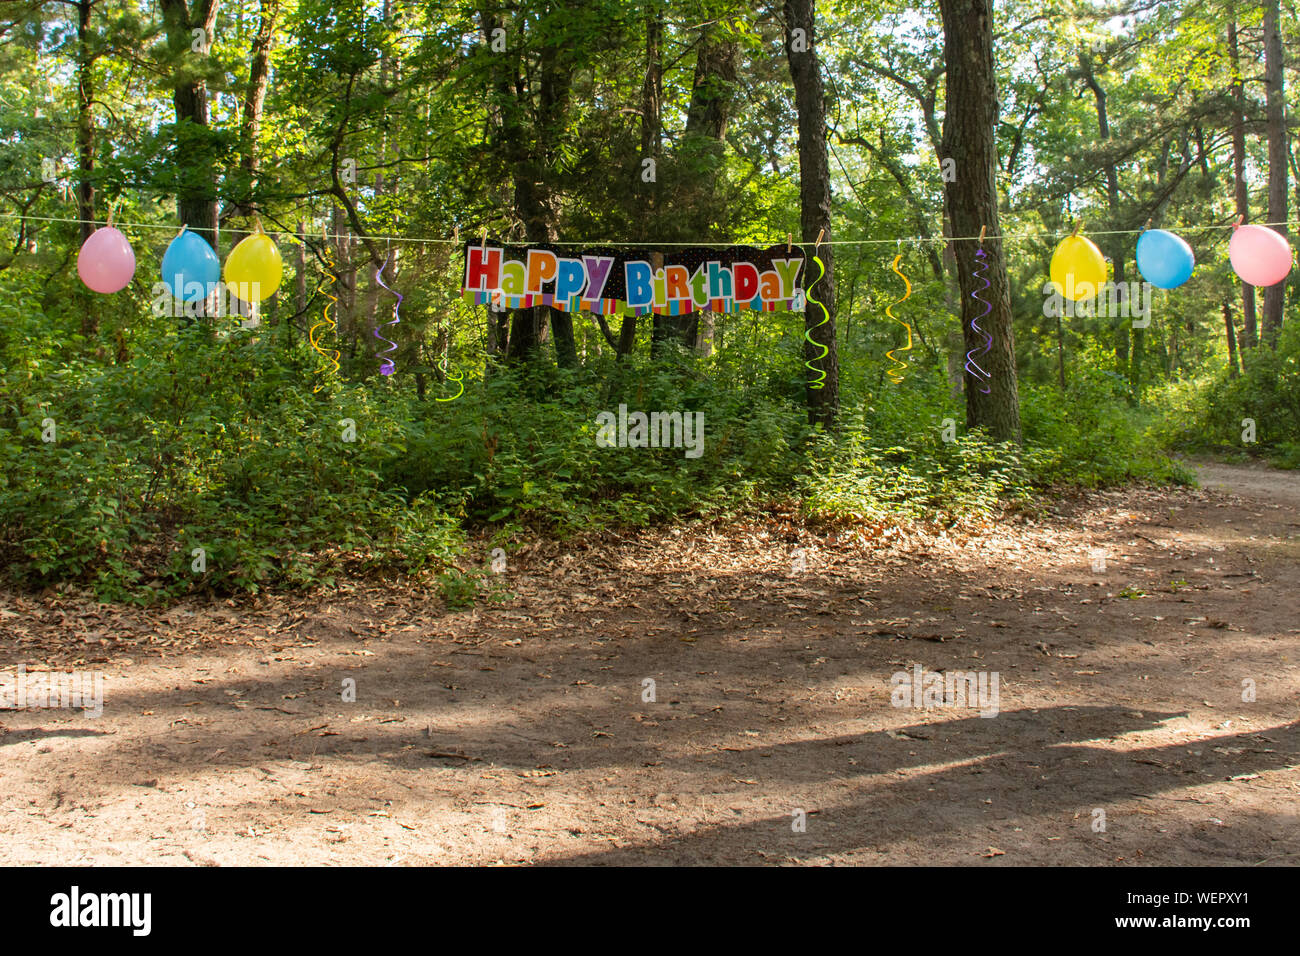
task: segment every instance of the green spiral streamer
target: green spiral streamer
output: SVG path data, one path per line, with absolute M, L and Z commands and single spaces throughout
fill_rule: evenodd
M 460 372 L 453 374 L 448 372 L 445 356 L 442 363 L 442 368 L 446 380 L 458 384 L 458 391 L 455 395 L 448 397 L 436 397 L 435 400 L 439 402 L 446 402 L 453 401 L 460 397 L 464 392 L 464 373 Z
M 825 344 L 815 341 L 811 336 L 812 330 L 828 323 L 830 318 L 829 313 L 824 303 L 813 297 L 812 290 L 824 276 L 826 271 L 822 260 L 814 254 L 812 259 L 820 269 L 819 276 L 809 286 L 805 293 L 806 300 L 818 306 L 824 312 L 822 321 L 813 326 L 806 328 L 805 337 L 808 342 L 822 350 L 822 354 L 811 360 L 805 362 L 805 366 L 820 378 L 808 383 L 808 387 L 812 389 L 820 389 L 824 387 L 827 374 L 825 370 L 815 367 L 812 362 L 822 360 L 829 353 L 829 349 Z

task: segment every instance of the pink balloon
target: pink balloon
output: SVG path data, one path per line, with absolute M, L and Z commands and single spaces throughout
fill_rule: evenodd
M 135 274 L 136 262 L 132 248 L 126 237 L 117 228 L 105 227 L 97 230 L 85 241 L 79 253 L 77 263 L 78 274 L 85 285 L 94 291 L 102 293 L 113 293 L 125 287 Z
M 1270 228 L 1258 225 L 1245 225 L 1234 230 L 1229 247 L 1231 265 L 1236 273 L 1245 282 L 1258 288 L 1277 284 L 1287 277 L 1292 265 L 1292 250 L 1283 236 Z

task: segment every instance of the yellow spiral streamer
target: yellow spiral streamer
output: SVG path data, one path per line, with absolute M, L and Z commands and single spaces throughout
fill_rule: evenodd
M 898 358 L 894 353 L 900 351 L 906 351 L 912 349 L 912 331 L 909 324 L 895 316 L 892 311 L 892 306 L 900 304 L 908 299 L 912 292 L 912 286 L 907 278 L 898 267 L 903 255 L 899 254 L 895 258 L 891 266 L 892 271 L 900 277 L 905 284 L 906 290 L 903 297 L 885 308 L 885 312 L 892 319 L 902 325 L 907 331 L 907 343 L 905 347 L 888 350 L 886 356 L 897 365 L 888 369 L 886 373 L 895 385 L 900 384 L 903 379 L 903 373 L 908 367 L 907 363 Z
M 309 333 L 309 339 L 312 346 L 318 353 L 332 364 L 334 372 L 338 372 L 340 366 L 339 359 L 341 352 L 335 349 L 327 351 L 321 348 L 316 338 L 317 329 L 327 326 L 337 333 L 337 323 L 330 315 L 331 304 L 327 303 L 324 309 L 323 320 L 310 328 Z M 327 277 L 331 285 L 337 281 L 334 273 L 334 263 L 327 244 L 324 249 L 327 266 Z M 337 309 L 338 298 L 325 288 L 324 293 L 331 300 L 333 305 Z M 317 383 L 313 390 L 313 394 L 317 393 L 325 386 L 323 381 Z M 326 374 L 327 368 L 323 366 L 317 374 Z

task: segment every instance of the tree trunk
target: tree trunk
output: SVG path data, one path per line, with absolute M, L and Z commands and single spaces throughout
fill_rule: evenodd
M 999 167 L 996 143 L 998 103 L 993 45 L 992 0 L 939 0 L 944 28 L 947 81 L 942 155 L 954 159 L 959 175 L 945 186 L 946 207 L 955 236 L 977 236 L 983 226 L 994 237 L 1000 234 L 996 178 Z M 979 259 L 975 241 L 953 242 L 961 279 L 964 340 L 968 352 L 983 350 L 986 338 L 971 325 L 976 319 L 992 339 L 990 352 L 978 358 L 980 367 L 989 375 L 986 381 L 967 371 L 966 382 L 967 427 L 985 428 L 996 441 L 1020 441 L 1020 420 L 1009 286 L 1001 241 L 992 237 L 984 242 L 985 258 Z M 981 315 L 985 308 L 972 295 L 977 292 L 993 306 L 990 314 Z M 974 270 L 978 265 L 991 286 L 986 290 Z
M 295 296 L 295 311 L 300 317 L 306 310 L 307 305 L 306 284 L 306 266 L 305 223 L 299 220 L 296 233 L 298 241 L 296 257 Z M 292 321 L 287 323 L 286 340 L 291 343 L 293 334 Z
M 391 317 L 391 302 L 396 301 L 380 284 L 380 274 L 383 269 L 386 284 L 391 288 L 397 284 L 399 251 L 386 249 L 381 263 L 370 262 L 367 269 L 368 285 L 364 301 L 363 320 L 359 325 L 359 333 L 364 341 L 361 351 L 367 355 L 363 367 L 368 373 L 384 367 L 384 359 L 405 364 L 414 364 L 410 349 L 383 352 L 389 347 L 377 337 L 380 325 Z M 395 181 L 390 187 L 382 170 L 388 161 L 388 115 L 384 114 L 384 126 L 380 136 L 379 158 L 381 169 L 375 173 L 374 192 L 377 197 L 395 193 Z M 385 45 L 379 61 L 379 83 L 381 87 L 390 85 L 391 57 Z M 383 23 L 389 24 L 392 12 L 390 0 L 384 0 L 382 11 Z M 401 326 L 393 326 L 384 331 L 392 332 Z M 380 304 L 381 292 L 385 301 L 382 310 Z M 377 317 L 382 314 L 386 317 L 382 321 Z
M 550 323 L 554 338 L 557 364 L 565 368 L 575 368 L 578 364 L 578 360 L 574 330 L 573 314 L 553 308 L 550 310 Z
M 557 364 L 564 367 L 575 367 L 577 363 L 577 352 L 572 313 L 564 312 L 548 307 L 543 307 L 540 329 L 544 337 L 548 325 L 554 343 Z
M 82 243 L 94 232 L 94 204 L 95 192 L 93 184 L 94 162 L 94 138 L 93 115 L 94 85 L 93 71 L 95 58 L 90 52 L 90 21 L 94 0 L 77 0 L 78 24 L 78 58 L 77 62 L 78 100 L 77 150 L 79 163 L 78 176 L 78 218 L 83 220 L 80 227 Z
M 258 30 L 253 39 L 248 85 L 242 104 L 240 132 L 240 165 L 245 193 L 234 202 L 232 211 L 235 216 L 247 217 L 256 211 L 257 180 L 260 169 L 260 150 L 259 137 L 264 105 L 269 79 L 269 57 L 274 38 L 275 25 L 280 12 L 281 0 L 262 0 Z M 230 238 L 232 246 L 242 239 L 245 233 L 235 231 Z
M 815 0 L 785 0 L 786 50 L 794 90 L 799 132 L 801 227 L 804 243 L 813 244 L 821 233 L 828 242 L 831 238 L 831 188 L 823 82 L 815 45 Z M 839 408 L 839 376 L 836 329 L 834 261 L 832 246 L 826 245 L 819 253 L 826 271 L 810 294 L 823 304 L 827 313 L 811 302 L 806 303 L 804 356 L 817 372 L 805 368 L 808 377 L 805 390 L 810 422 L 828 429 L 836 424 Z M 806 290 L 816 278 L 812 271 L 816 267 L 809 255 L 804 271 L 803 286 Z
M 1284 100 L 1284 63 L 1280 27 L 1279 0 L 1266 0 L 1264 16 L 1266 116 L 1269 168 L 1268 191 L 1268 216 L 1273 228 L 1286 237 L 1290 234 L 1286 223 L 1288 216 L 1288 150 Z M 1283 318 L 1286 283 L 1281 282 L 1265 289 L 1261 334 L 1264 341 L 1275 349 Z
M 211 137 L 208 129 L 209 117 L 206 85 L 197 70 L 187 69 L 178 72 L 173 90 L 173 100 L 178 128 L 175 160 L 181 174 L 181 182 L 177 192 L 178 215 L 182 223 L 206 240 L 218 253 L 216 183 Z M 207 44 L 211 42 L 216 18 L 218 0 L 160 0 L 167 30 L 168 45 L 172 55 L 181 58 L 204 55 L 192 51 L 193 30 L 203 29 Z
M 652 359 L 660 358 L 667 344 L 675 342 L 683 348 L 690 346 L 694 336 L 693 325 L 698 317 L 694 313 L 676 316 L 662 315 L 652 313 L 650 352 Z M 653 272 L 658 273 L 664 266 L 664 254 L 659 251 L 650 251 L 650 264 Z
M 1143 396 L 1143 375 L 1146 347 L 1146 339 L 1147 329 L 1141 327 L 1133 329 L 1129 380 L 1131 399 L 1132 404 L 1140 404 Z
M 386 250 L 384 260 L 377 265 L 372 261 L 367 264 L 366 274 L 368 281 L 358 322 L 358 334 L 364 343 L 360 350 L 366 357 L 362 366 L 365 375 L 377 371 L 383 364 L 377 353 L 387 347 L 374 334 L 378 327 L 379 300 L 382 289 L 379 281 L 381 268 L 385 270 L 387 285 L 392 286 L 396 279 L 396 258 L 390 250 Z M 376 195 L 383 195 L 385 187 L 383 173 L 376 173 L 374 186 Z M 397 353 L 390 353 L 387 357 L 393 360 L 402 357 Z M 381 140 L 381 163 L 386 157 L 383 144 Z M 384 297 L 392 301 L 385 291 Z M 381 65 L 381 77 L 384 70 Z
M 1245 107 L 1244 84 L 1240 71 L 1238 35 L 1235 17 L 1229 22 L 1228 41 L 1232 82 L 1230 88 L 1233 103 L 1232 138 L 1235 201 L 1237 214 L 1244 223 L 1249 221 L 1249 201 L 1245 173 L 1246 146 L 1245 141 Z M 1242 294 L 1243 328 L 1240 345 L 1243 351 L 1254 347 L 1258 340 L 1255 293 L 1255 287 L 1243 281 L 1241 285 Z
M 510 310 L 510 327 L 506 356 L 510 361 L 522 361 L 532 358 L 545 339 L 546 325 L 550 309 L 544 306 Z
M 337 302 L 331 302 L 331 312 L 335 325 L 332 347 L 340 352 L 339 361 L 344 373 L 348 370 L 346 364 L 349 359 L 347 341 L 350 325 L 349 270 L 350 248 L 345 231 L 344 214 L 336 203 L 331 209 L 331 222 L 329 231 L 333 241 L 334 283 L 327 285 L 327 291 L 337 298 Z M 323 330 L 320 337 L 327 341 L 331 333 Z
M 1231 300 L 1225 299 L 1223 303 L 1223 312 L 1229 361 L 1230 378 L 1237 378 L 1239 374 L 1237 341 L 1232 316 Z
M 1181 368 L 1181 359 L 1180 346 L 1178 334 L 1179 328 L 1179 324 L 1176 320 L 1169 323 L 1171 343 L 1170 344 L 1170 361 L 1168 374 L 1172 375 Z
M 556 146 L 564 127 L 571 94 L 572 74 L 563 61 L 563 50 L 548 42 L 540 48 L 535 88 L 531 82 L 532 72 L 521 77 L 518 63 L 507 65 L 499 55 L 493 58 L 494 72 L 490 80 L 492 104 L 498 117 L 494 146 L 504 154 L 511 172 L 515 215 L 523 222 L 526 240 L 531 243 L 554 242 L 558 209 L 554 183 Z M 503 352 L 508 360 L 532 359 L 538 347 L 546 341 L 551 309 L 545 306 L 514 310 L 509 320 L 510 333 Z M 576 354 L 571 317 L 555 326 L 557 361 Z M 479 12 L 485 41 L 491 43 L 493 30 L 500 24 L 493 13 L 486 9 Z M 526 129 L 520 117 L 536 115 L 536 124 Z M 536 92 L 536 107 L 532 104 L 534 88 Z
M 506 326 L 504 322 L 504 313 L 497 312 L 489 305 L 485 308 L 486 316 L 486 351 L 489 356 L 500 356 L 504 355 L 506 345 L 508 344 Z
M 965 373 L 964 368 L 965 362 L 964 335 L 960 324 L 942 335 L 945 352 L 950 401 L 955 403 L 962 399 Z M 944 284 L 944 308 L 948 315 L 960 312 L 961 306 L 954 300 L 960 298 L 960 279 L 953 242 L 944 242 L 942 248 L 942 255 L 947 278 Z M 942 227 L 945 235 L 955 235 L 945 208 Z M 941 141 L 936 147 L 936 156 L 942 147 Z
M 631 354 L 634 348 L 638 316 L 634 314 L 626 314 L 622 320 L 616 355 L 618 361 Z
M 1079 57 L 1084 81 L 1093 94 L 1095 99 L 1100 141 L 1108 144 L 1111 139 L 1105 90 L 1096 78 L 1091 58 L 1087 53 L 1081 53 Z M 1140 369 L 1130 370 L 1130 319 L 1126 317 L 1111 317 L 1116 324 L 1112 331 L 1117 370 L 1119 374 L 1131 380 L 1140 376 Z M 1120 198 L 1117 166 L 1111 158 L 1104 165 L 1107 187 L 1107 205 L 1110 216 L 1110 229 L 1119 231 L 1119 208 Z M 1119 286 L 1125 282 L 1125 237 L 1121 235 L 1109 236 L 1108 249 L 1113 266 L 1113 281 Z
M 1067 388 L 1063 327 L 1062 319 L 1058 308 L 1056 320 L 1057 355 L 1058 377 L 1059 387 L 1063 391 Z
M 662 45 L 664 29 L 663 12 L 658 11 L 646 20 L 646 59 L 641 101 L 640 156 L 642 163 L 647 159 L 653 160 L 657 165 L 661 157 L 662 145 L 663 65 Z M 647 183 L 642 178 L 645 165 L 640 165 L 634 174 L 634 191 L 647 197 L 643 207 L 648 221 L 655 222 L 662 195 L 657 168 L 654 180 Z M 634 314 L 623 315 L 618 339 L 615 346 L 616 360 L 620 362 L 633 351 L 638 317 Z M 652 353 L 656 346 L 655 334 L 661 326 L 656 315 L 652 332 Z
M 663 18 L 661 11 L 646 21 L 646 71 L 642 89 L 641 118 L 641 160 L 649 158 L 657 159 L 661 150 L 662 133 L 663 71 L 661 45 L 663 30 Z M 651 186 L 651 204 L 653 209 L 657 183 L 643 183 L 640 168 L 636 172 L 636 183 L 638 187 Z
M 357 244 L 349 223 L 343 227 L 340 262 L 344 268 L 340 280 L 340 302 L 343 306 L 345 324 L 341 327 L 347 332 L 347 349 L 345 353 L 349 369 L 355 371 L 359 342 L 360 313 L 358 306 L 358 262 L 355 256 Z
M 379 284 L 379 268 L 369 261 L 366 270 L 368 282 L 358 323 L 358 334 L 364 343 L 360 349 L 363 356 L 362 365 L 365 374 L 377 371 L 383 363 L 377 355 L 379 351 L 388 347 L 372 334 L 378 325 L 377 318 L 381 288 Z M 391 269 L 387 271 L 386 281 L 392 286 L 395 277 Z
M 78 86 L 78 117 L 76 137 L 78 164 L 77 203 L 81 242 L 85 242 L 95 230 L 94 200 L 95 196 L 93 181 L 94 167 L 94 135 L 93 116 L 94 82 L 93 71 L 95 58 L 90 51 L 90 22 L 94 0 L 77 0 L 78 50 L 76 67 Z M 99 303 L 83 288 L 79 288 L 78 295 L 82 334 L 89 339 L 97 335 L 99 328 Z
M 699 43 L 691 97 L 688 108 L 685 132 L 706 137 L 718 144 L 715 148 L 720 155 L 733 101 L 732 85 L 736 80 L 737 44 L 733 39 L 715 37 L 716 25 L 705 27 L 705 32 Z
M 719 24 L 711 24 L 704 27 L 699 41 L 681 153 L 686 161 L 678 166 L 678 174 L 684 181 L 685 208 L 680 210 L 683 224 L 695 235 L 708 236 L 720 217 L 718 206 L 725 148 L 725 136 L 734 102 L 734 86 L 737 76 L 738 44 L 733 38 L 720 36 Z M 679 316 L 654 315 L 652 320 L 651 355 L 659 355 L 663 342 L 676 341 L 683 347 L 707 353 L 711 348 L 716 314 L 706 310 Z

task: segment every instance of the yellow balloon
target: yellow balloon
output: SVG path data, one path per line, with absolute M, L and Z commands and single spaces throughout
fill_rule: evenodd
M 225 262 L 223 275 L 226 283 L 242 301 L 253 303 L 259 302 L 269 297 L 277 290 L 282 278 L 282 259 L 277 247 L 269 237 L 259 232 L 245 238 L 231 251 Z
M 1080 236 L 1070 236 L 1061 241 L 1053 255 L 1050 266 L 1050 278 L 1062 295 L 1071 300 L 1078 301 L 1089 299 L 1101 291 L 1107 280 L 1107 265 L 1099 248 L 1090 240 Z

